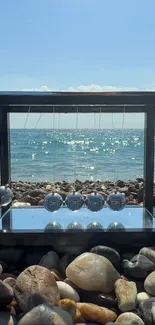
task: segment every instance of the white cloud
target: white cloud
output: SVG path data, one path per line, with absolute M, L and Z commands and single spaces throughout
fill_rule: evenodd
M 66 89 L 61 89 L 51 88 L 46 85 L 42 86 L 38 88 L 24 89 L 21 90 L 25 91 L 41 91 L 46 92 L 60 91 L 78 92 L 103 92 L 120 91 L 136 91 L 139 89 L 132 87 L 124 87 L 108 86 L 93 84 L 89 84 L 91 85 L 80 85 L 76 87 L 70 87 Z

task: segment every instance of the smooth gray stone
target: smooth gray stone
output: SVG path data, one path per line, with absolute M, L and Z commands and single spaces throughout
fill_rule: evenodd
M 114 267 L 119 268 L 120 264 L 120 256 L 118 252 L 114 249 L 110 247 L 99 245 L 100 246 L 96 246 L 91 249 L 90 252 L 103 256 L 109 260 L 113 265 Z
M 124 274 L 127 276 L 131 276 L 134 278 L 145 279 L 149 273 L 150 273 L 155 270 L 155 264 L 152 262 L 146 257 L 138 254 L 139 255 L 134 256 L 131 260 L 132 261 L 124 260 L 123 259 L 122 265 L 124 270 Z
M 155 297 L 148 299 L 144 301 L 139 304 L 139 308 L 142 314 L 143 319 L 145 324 L 150 325 L 154 325 L 152 314 L 152 308 L 155 302 Z

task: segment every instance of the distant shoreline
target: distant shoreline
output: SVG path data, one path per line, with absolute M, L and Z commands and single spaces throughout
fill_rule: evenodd
M 95 190 L 104 196 L 105 200 L 107 199 L 108 195 L 114 191 L 114 190 L 125 195 L 126 199 L 128 205 L 135 205 L 142 204 L 143 200 L 143 188 L 144 182 L 142 178 L 138 178 L 135 180 L 131 180 L 127 181 L 119 180 L 115 182 L 111 181 L 102 181 L 104 182 L 99 181 L 95 182 L 87 180 L 83 181 L 76 180 L 75 183 L 65 181 L 59 182 L 43 182 L 11 181 L 11 187 L 13 194 L 13 201 L 17 206 L 23 204 L 35 206 L 37 205 L 39 206 L 43 205 L 43 202 L 46 195 L 51 192 L 56 192 L 60 194 L 64 200 L 69 193 L 73 191 L 73 189 L 81 193 L 85 196 L 91 193 Z

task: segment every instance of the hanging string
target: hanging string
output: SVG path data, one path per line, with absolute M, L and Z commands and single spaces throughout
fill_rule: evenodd
M 55 155 L 56 150 L 56 146 L 55 131 L 55 108 L 53 105 L 53 137 L 54 141 L 53 139 L 54 143 L 55 151 L 53 155 L 54 157 Z M 53 164 L 53 184 L 55 181 L 55 161 Z M 54 149 L 53 150 L 54 152 Z
M 124 128 L 125 114 L 125 107 L 124 105 L 123 112 L 122 120 L 121 131 L 121 143 L 123 146 L 123 132 Z M 118 164 L 117 166 L 116 177 L 118 181 Z
M 24 130 L 25 130 L 27 123 L 30 112 L 31 107 L 29 105 L 28 113 L 27 111 L 26 119 L 24 125 Z
M 36 129 L 43 115 L 43 113 L 40 113 L 39 117 L 35 125 L 34 129 Z
M 74 156 L 74 191 L 75 189 L 75 184 L 76 178 L 77 174 L 76 176 L 77 168 L 77 137 L 78 131 L 77 133 L 78 129 L 78 120 L 79 116 L 78 113 L 79 115 L 78 111 L 78 107 L 77 106 L 76 117 L 76 122 L 75 129 L 76 133 L 75 131 L 76 137 L 75 149 Z

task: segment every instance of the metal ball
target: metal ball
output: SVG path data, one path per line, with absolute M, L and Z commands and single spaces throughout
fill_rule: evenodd
M 89 223 L 87 226 L 87 231 L 97 231 L 102 230 L 103 231 L 104 230 L 102 225 L 98 222 L 91 222 L 93 223 Z
M 63 229 L 61 225 L 55 221 L 53 222 L 51 222 L 47 224 L 44 231 L 47 232 L 54 232 L 55 231 L 56 232 L 63 231 Z
M 123 232 L 126 231 L 124 226 L 122 224 L 117 222 L 114 222 L 108 225 L 110 226 L 107 227 L 107 231 L 111 232 L 109 231 L 114 232 L 112 231 L 121 232 L 119 231 Z
M 97 212 L 101 210 L 103 208 L 104 204 L 105 201 L 103 196 L 101 194 L 97 193 L 92 193 L 88 195 L 86 199 L 85 203 L 88 209 L 93 212 Z
M 77 192 L 73 193 L 70 193 L 66 198 L 65 202 L 68 208 L 69 209 L 75 212 L 76 211 L 77 211 L 82 208 L 82 207 L 84 203 L 84 199 L 83 195 Z
M 83 231 L 84 229 L 82 225 L 80 223 L 76 222 L 74 222 L 70 223 L 67 227 L 67 231 Z
M 61 207 L 63 203 L 63 200 L 61 196 L 57 193 L 51 193 L 47 195 L 46 196 L 44 200 L 44 205 L 45 209 L 51 212 L 55 212 L 59 210 Z
M 110 194 L 107 199 L 107 203 L 110 209 L 114 211 L 118 211 L 122 210 L 125 206 L 126 205 L 126 201 L 124 196 L 120 194 Z
M 0 207 L 4 207 L 11 203 L 12 201 L 13 194 L 11 190 L 10 189 L 5 187 L 6 186 L 0 186 Z

